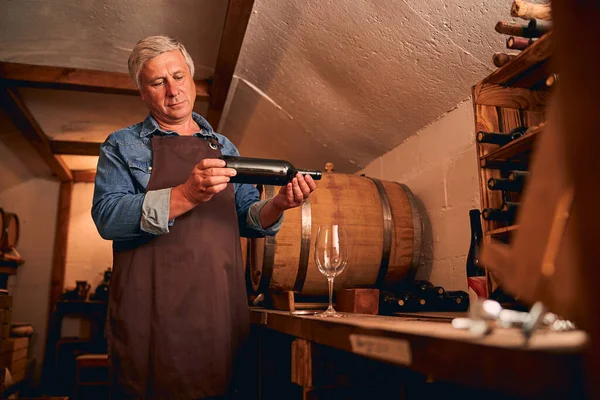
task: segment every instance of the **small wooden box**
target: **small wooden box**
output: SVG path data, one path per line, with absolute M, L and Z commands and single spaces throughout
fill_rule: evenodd
M 7 338 L 2 344 L 1 348 L 2 352 L 0 355 L 5 363 L 5 367 L 11 372 L 13 382 L 17 382 L 24 379 L 27 366 L 27 360 L 29 341 L 29 337 L 22 337 L 18 338 Z
M 336 311 L 352 313 L 369 314 L 376 315 L 378 314 L 379 300 L 379 295 L 380 293 L 378 289 L 366 288 L 356 288 L 352 289 L 345 289 L 339 290 L 336 294 Z

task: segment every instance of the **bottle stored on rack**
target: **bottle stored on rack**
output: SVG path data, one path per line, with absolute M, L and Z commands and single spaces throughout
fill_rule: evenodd
M 229 179 L 231 183 L 242 183 L 259 184 L 283 186 L 292 181 L 296 174 L 310 175 L 315 180 L 320 180 L 322 176 L 321 170 L 305 170 L 295 168 L 289 161 L 270 159 L 241 157 L 224 155 L 219 158 L 226 162 L 226 167 L 235 169 L 237 174 Z
M 483 235 L 480 215 L 482 215 L 478 209 L 471 209 L 469 213 L 471 233 L 470 244 L 466 262 L 467 285 L 476 293 L 478 297 L 485 298 L 487 297 L 487 289 L 485 271 L 479 263 L 479 250 Z
M 494 144 L 502 146 L 507 144 L 514 140 L 518 139 L 519 137 L 523 136 L 528 128 L 526 127 L 518 127 L 513 129 L 507 133 L 489 132 L 479 131 L 476 138 L 478 143 L 485 143 Z
M 507 178 L 509 180 L 516 182 L 520 182 L 521 185 L 524 185 L 528 177 L 529 173 L 528 171 L 512 170 L 513 171 L 509 171 Z
M 506 222 L 510 222 L 514 221 L 517 212 L 519 207 L 519 203 L 515 202 L 507 201 L 503 203 L 502 208 L 487 208 L 482 211 L 482 216 L 484 220 L 491 221 Z
M 522 191 L 524 180 L 513 180 L 506 178 L 490 178 L 487 183 L 488 190 L 493 190 L 513 192 L 520 192 Z

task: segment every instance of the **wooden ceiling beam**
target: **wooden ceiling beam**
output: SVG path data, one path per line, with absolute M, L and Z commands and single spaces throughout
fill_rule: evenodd
M 222 33 L 213 81 L 210 88 L 209 105 L 207 113 L 207 119 L 214 129 L 218 129 L 218 125 L 220 121 L 227 97 L 244 38 L 254 3 L 254 0 L 229 0 L 228 8 Z
M 68 181 L 72 180 L 72 175 L 70 170 L 60 156 L 55 156 L 52 152 L 48 138 L 17 92 L 12 88 L 0 86 L 0 104 L 14 124 L 40 155 L 50 168 L 55 175 L 62 181 Z
M 43 88 L 61 90 L 68 90 L 101 93 L 135 95 L 140 95 L 133 85 L 128 74 L 124 73 L 95 70 L 26 64 L 4 62 L 0 62 L 0 77 L 5 85 L 9 86 L 20 87 Z M 196 86 L 197 100 L 204 101 L 208 100 L 209 83 L 205 80 L 196 80 Z
M 76 183 L 85 182 L 90 183 L 94 183 L 95 181 L 96 170 L 72 170 L 73 177 L 73 181 Z
M 100 151 L 100 147 L 101 143 L 97 142 L 73 141 L 68 141 L 52 140 L 49 142 L 53 154 L 73 155 L 94 156 L 98 156 Z

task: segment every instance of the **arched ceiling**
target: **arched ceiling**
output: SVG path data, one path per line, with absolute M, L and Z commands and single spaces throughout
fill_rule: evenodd
M 449 0 L 444 2 L 431 0 L 336 1 L 256 0 L 254 6 L 219 130 L 236 144 L 243 155 L 287 159 L 302 168 L 322 168 L 326 161 L 334 161 L 339 172 L 356 172 L 375 158 L 387 152 L 470 95 L 471 86 L 494 69 L 490 60 L 492 52 L 503 51 L 505 37 L 494 31 L 494 24 L 501 19 L 510 20 L 510 0 Z M 128 54 L 137 40 L 148 35 L 164 33 L 180 38 L 195 60 L 197 80 L 213 75 L 228 1 L 192 0 L 71 0 L 54 1 L 32 0 L 0 0 L 0 61 L 125 72 Z M 19 93 L 48 136 L 65 140 L 102 141 L 112 130 L 140 121 L 147 113 L 139 98 L 130 96 L 28 89 L 21 89 Z M 66 160 L 71 169 L 95 168 L 95 157 L 77 157 Z M 198 102 L 197 111 L 206 113 L 206 102 Z

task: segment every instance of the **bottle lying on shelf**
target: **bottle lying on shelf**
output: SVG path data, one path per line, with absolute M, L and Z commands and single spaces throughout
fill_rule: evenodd
M 245 183 L 283 186 L 292 181 L 296 174 L 310 175 L 315 180 L 320 180 L 323 173 L 319 170 L 308 170 L 298 169 L 292 165 L 289 161 L 272 159 L 254 158 L 231 156 L 224 155 L 219 158 L 226 161 L 226 167 L 235 169 L 237 174 L 229 179 L 231 183 Z
M 494 144 L 502 146 L 507 144 L 514 140 L 519 138 L 524 135 L 528 128 L 526 127 L 517 127 L 506 133 L 491 132 L 479 131 L 477 135 L 476 139 L 478 143 L 485 143 Z
M 484 220 L 488 221 L 509 222 L 513 222 L 519 207 L 519 203 L 515 202 L 505 201 L 501 208 L 487 208 L 482 211 L 482 216 Z

